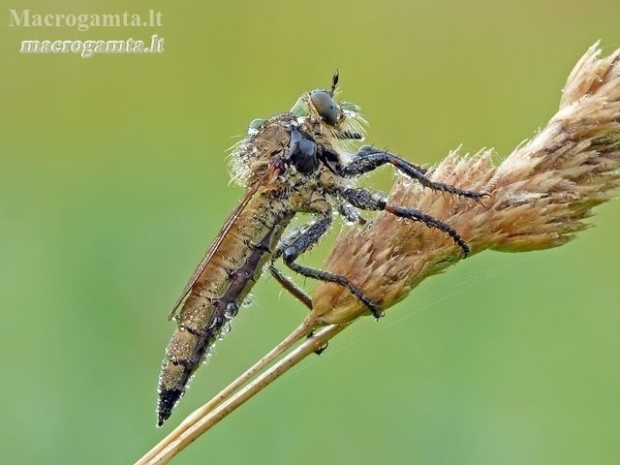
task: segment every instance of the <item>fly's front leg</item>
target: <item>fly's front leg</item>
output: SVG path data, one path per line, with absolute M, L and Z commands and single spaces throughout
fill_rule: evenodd
M 376 319 L 381 317 L 382 313 L 376 305 L 356 286 L 345 277 L 337 274 L 300 265 L 294 262 L 299 256 L 314 246 L 327 231 L 332 221 L 332 213 L 329 204 L 325 203 L 319 211 L 317 205 L 313 212 L 320 214 L 318 220 L 299 233 L 295 234 L 293 239 L 284 239 L 278 247 L 273 256 L 274 259 L 281 256 L 285 264 L 294 271 L 306 277 L 338 284 L 346 288 L 357 298 L 366 305 Z
M 396 206 L 388 206 L 384 196 L 370 191 L 363 188 L 349 188 L 341 191 L 340 195 L 346 199 L 350 203 L 356 207 L 366 210 L 381 210 L 386 211 L 396 216 L 424 223 L 426 226 L 436 228 L 450 236 L 453 240 L 461 249 L 464 259 L 469 254 L 470 248 L 457 232 L 447 224 L 429 215 L 423 213 L 416 209 Z
M 478 200 L 486 194 L 460 189 L 444 183 L 431 181 L 426 175 L 425 169 L 389 152 L 378 150 L 369 146 L 365 146 L 360 149 L 349 164 L 342 168 L 342 176 L 357 176 L 371 171 L 385 164 L 390 164 L 394 166 L 410 178 L 418 180 L 423 186 L 431 189 Z
M 342 140 L 361 140 L 363 139 L 363 135 L 359 133 L 353 131 L 345 130 L 346 131 L 341 131 L 336 133 L 336 138 Z

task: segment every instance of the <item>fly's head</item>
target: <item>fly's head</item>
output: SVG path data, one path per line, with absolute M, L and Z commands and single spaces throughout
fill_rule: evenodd
M 307 132 L 313 135 L 317 143 L 327 145 L 337 150 L 348 141 L 361 141 L 364 137 L 364 129 L 365 121 L 360 115 L 358 106 L 349 102 L 339 102 L 335 99 L 336 89 L 339 79 L 337 71 L 332 78 L 332 84 L 329 90 L 317 89 L 302 95 L 291 109 L 291 113 L 296 116 L 299 122 Z
M 332 77 L 332 84 L 329 90 L 317 89 L 302 95 L 289 112 L 279 114 L 265 120 L 259 119 L 251 121 L 248 130 L 248 136 L 232 149 L 232 179 L 247 188 L 262 180 L 270 165 L 277 166 L 283 172 L 300 171 L 306 175 L 319 169 L 318 161 L 311 153 L 313 144 L 318 149 L 323 148 L 336 153 L 344 160 L 348 157 L 350 143 L 363 140 L 365 122 L 359 113 L 359 107 L 351 103 L 336 101 L 335 96 L 338 79 L 338 72 Z M 292 148 L 297 143 L 297 156 L 290 157 Z M 296 169 L 289 170 L 290 166 Z

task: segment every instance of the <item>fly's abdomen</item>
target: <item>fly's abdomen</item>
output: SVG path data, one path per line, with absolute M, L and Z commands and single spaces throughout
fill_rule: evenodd
M 166 349 L 166 354 L 160 374 L 158 390 L 159 397 L 158 402 L 158 423 L 160 427 L 170 415 L 175 405 L 182 396 L 191 377 L 196 369 L 205 358 L 224 326 L 224 322 L 218 324 L 220 320 L 215 318 L 216 309 L 211 302 L 204 298 L 197 297 L 192 294 L 188 300 L 194 300 L 193 308 L 202 308 L 203 318 L 194 318 L 197 320 L 204 319 L 205 325 L 197 325 L 195 321 L 179 317 L 177 326 Z M 212 319 L 213 323 L 207 323 Z
M 170 415 L 174 407 L 184 393 L 192 375 L 209 353 L 216 341 L 224 336 L 230 328 L 230 320 L 236 315 L 241 303 L 260 276 L 264 264 L 269 258 L 291 217 L 275 206 L 258 198 L 254 205 L 250 204 L 244 213 L 239 216 L 220 244 L 194 284 L 177 318 L 177 326 L 168 345 L 159 380 L 158 425 L 161 426 Z

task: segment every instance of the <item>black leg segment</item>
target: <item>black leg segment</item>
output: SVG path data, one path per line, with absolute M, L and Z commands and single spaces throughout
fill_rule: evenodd
M 312 310 L 312 301 L 310 296 L 303 291 L 303 290 L 287 277 L 278 269 L 277 269 L 272 262 L 269 267 L 269 270 L 271 274 L 282 287 L 303 304 L 310 310 Z
M 419 166 L 411 163 L 390 152 L 382 151 L 369 146 L 366 146 L 361 148 L 350 163 L 342 168 L 342 175 L 346 177 L 351 176 L 357 176 L 371 171 L 385 164 L 390 164 L 394 166 L 410 178 L 418 180 L 423 186 L 431 189 L 478 200 L 485 194 L 482 193 L 460 189 L 444 183 L 431 181 L 426 175 L 426 170 Z
M 429 215 L 423 213 L 416 209 L 405 208 L 397 206 L 386 206 L 384 210 L 396 216 L 424 223 L 427 226 L 436 228 L 450 236 L 453 240 L 461 249 L 463 258 L 466 258 L 470 252 L 470 247 L 452 227 L 445 223 Z
M 281 256 L 285 264 L 294 271 L 306 277 L 338 284 L 346 288 L 357 298 L 368 307 L 375 318 L 379 318 L 383 315 L 378 307 L 358 288 L 343 276 L 336 274 L 300 265 L 294 262 L 299 256 L 314 246 L 326 232 L 331 224 L 332 218 L 331 211 L 326 212 L 322 212 L 320 217 L 317 221 L 302 232 L 296 234 L 293 240 L 283 240 L 281 244 L 276 251 L 274 258 Z
M 438 229 L 450 236 L 457 245 L 461 248 L 463 257 L 467 257 L 471 249 L 468 245 L 454 229 L 447 224 L 429 215 L 423 213 L 416 209 L 396 206 L 388 206 L 386 200 L 382 195 L 375 193 L 363 188 L 350 188 L 341 191 L 341 195 L 351 204 L 361 209 L 368 210 L 384 210 L 396 216 L 408 219 L 414 221 L 419 221 L 430 227 Z

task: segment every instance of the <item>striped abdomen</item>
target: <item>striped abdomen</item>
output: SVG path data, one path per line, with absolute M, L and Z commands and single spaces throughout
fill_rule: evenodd
M 176 320 L 177 326 L 168 345 L 159 380 L 158 425 L 161 426 L 170 415 L 174 407 L 183 394 L 193 373 L 205 358 L 217 339 L 227 332 L 230 319 L 235 316 L 240 305 L 260 276 L 263 266 L 269 259 L 293 214 L 286 210 L 282 202 L 260 195 L 255 197 L 237 217 L 195 282 Z

